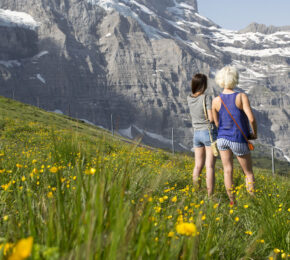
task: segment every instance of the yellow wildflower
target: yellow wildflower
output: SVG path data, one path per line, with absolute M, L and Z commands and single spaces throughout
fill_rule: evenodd
M 245 234 L 247 234 L 251 236 L 253 234 L 252 231 L 246 231 Z
M 8 215 L 5 215 L 3 218 L 4 221 L 7 221 L 8 219 Z
M 231 214 L 233 214 L 233 210 L 232 209 L 228 212 Z
M 5 257 L 8 253 L 9 253 L 12 248 L 13 248 L 14 244 L 10 243 L 6 243 L 4 244 L 0 244 L 0 252 L 4 246 L 3 253 Z
M 31 254 L 33 242 L 33 238 L 31 237 L 29 237 L 25 239 L 21 239 L 16 245 L 13 249 L 12 253 L 13 254 L 9 256 L 8 260 L 20 260 L 28 258 Z
M 174 231 L 173 233 L 172 231 L 168 233 L 168 237 L 173 237 L 174 235 Z
M 215 209 L 220 205 L 217 203 L 215 204 L 214 204 L 213 208 Z
M 58 170 L 58 168 L 54 166 L 50 168 L 50 172 L 52 173 L 56 173 Z
M 245 210 L 247 207 L 248 209 L 248 205 L 244 205 Z
M 176 202 L 177 200 L 177 196 L 174 196 L 171 200 L 172 202 Z
M 158 213 L 161 211 L 161 207 L 157 206 L 159 207 L 154 207 L 155 212 Z
M 274 251 L 277 255 L 278 254 L 280 253 L 280 249 L 276 248 L 275 247 Z
M 47 193 L 47 197 L 49 198 L 53 198 L 53 193 L 51 191 Z
M 237 223 L 239 221 L 239 217 L 236 217 L 235 220 Z
M 196 236 L 197 234 L 197 230 L 195 224 L 191 223 L 179 223 L 181 224 L 177 224 L 176 229 L 177 233 L 182 234 L 180 235 L 192 236 Z
M 90 168 L 90 174 L 93 175 L 95 174 L 96 170 L 95 168 Z
M 1 185 L 1 186 L 4 190 L 5 191 L 8 189 L 11 184 L 11 180 L 9 183 Z

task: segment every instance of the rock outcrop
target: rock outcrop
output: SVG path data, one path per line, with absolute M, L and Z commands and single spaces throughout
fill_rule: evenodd
M 0 8 L 6 11 L 6 16 L 0 15 L 0 28 L 4 33 L 0 33 L 0 94 L 9 97 L 13 97 L 27 103 L 33 104 L 52 111 L 57 109 L 74 117 L 83 118 L 103 127 L 110 128 L 112 114 L 115 129 L 131 137 L 138 132 L 145 136 L 166 143 L 169 147 L 173 127 L 176 145 L 190 148 L 192 144 L 191 124 L 186 99 L 190 91 L 190 81 L 193 74 L 201 72 L 210 76 L 210 93 L 218 94 L 220 90 L 215 84 L 213 79 L 216 71 L 226 64 L 231 64 L 237 67 L 240 73 L 240 89 L 248 93 L 258 119 L 260 132 L 259 142 L 277 146 L 290 158 L 289 136 L 290 130 L 288 126 L 290 110 L 289 81 L 290 71 L 290 31 L 286 28 L 267 28 L 263 26 L 253 25 L 244 31 L 237 32 L 223 29 L 210 20 L 198 14 L 197 0 L 165 0 L 161 1 L 145 0 L 41 0 L 1 0 Z M 18 11 L 21 18 L 25 12 L 27 19 L 19 19 L 12 27 L 7 10 Z M 11 38 L 18 48 L 17 52 L 9 50 Z

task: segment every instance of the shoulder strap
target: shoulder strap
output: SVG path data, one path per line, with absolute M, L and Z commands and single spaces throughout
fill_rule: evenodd
M 249 140 L 248 139 L 238 124 L 232 115 L 222 99 L 221 96 L 219 96 L 221 100 L 222 103 L 229 114 L 236 125 L 240 131 L 247 142 L 248 144 L 249 142 Z

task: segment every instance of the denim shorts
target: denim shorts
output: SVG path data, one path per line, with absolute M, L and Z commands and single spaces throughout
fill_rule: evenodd
M 219 150 L 221 151 L 230 150 L 232 151 L 234 155 L 238 156 L 242 156 L 247 154 L 251 152 L 250 151 L 247 143 L 240 143 L 231 141 L 223 138 L 219 138 L 217 141 L 217 145 Z
M 209 130 L 195 130 L 194 133 L 193 144 L 194 148 L 202 147 L 207 146 L 211 146 L 211 143 L 209 134 Z M 214 142 L 217 138 L 217 133 L 216 129 L 212 129 L 211 132 L 213 140 Z

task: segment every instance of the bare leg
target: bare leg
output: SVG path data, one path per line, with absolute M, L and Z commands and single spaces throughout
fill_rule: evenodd
M 221 158 L 224 170 L 224 181 L 227 193 L 229 198 L 231 202 L 234 202 L 235 199 L 233 191 L 233 154 L 231 150 L 227 150 L 225 151 L 220 151 Z
M 194 149 L 195 155 L 195 166 L 193 170 L 193 181 L 194 185 L 198 187 L 199 188 L 201 184 L 201 180 L 199 178 L 201 172 L 204 166 L 205 162 L 205 148 L 203 147 L 198 147 Z
M 237 158 L 241 166 L 246 177 L 246 187 L 248 192 L 252 195 L 254 195 L 254 185 L 255 179 L 254 181 L 254 176 L 252 168 L 252 162 L 251 155 L 249 152 L 249 154 L 242 156 L 237 156 Z
M 214 191 L 215 179 L 215 162 L 216 160 L 214 156 L 213 157 L 212 148 L 210 147 L 206 147 L 206 163 L 205 161 L 206 167 L 206 181 L 208 194 L 209 198 L 213 193 Z

